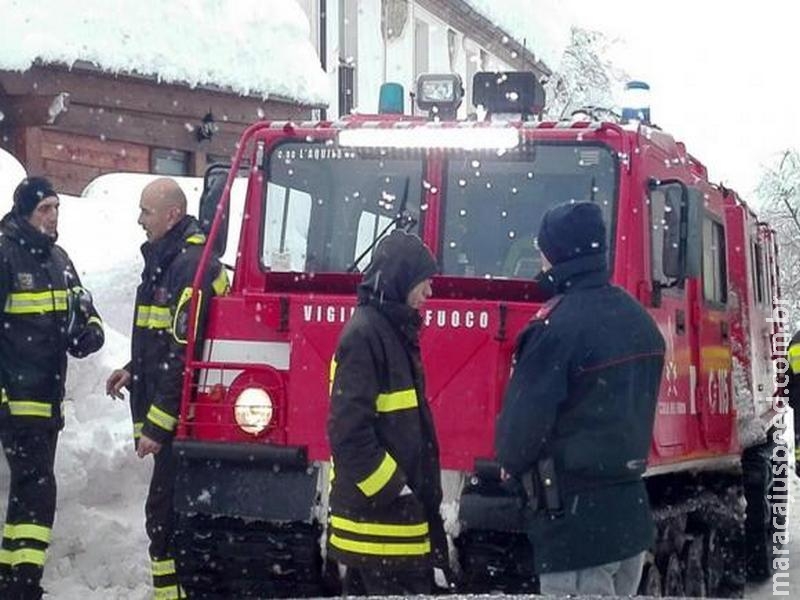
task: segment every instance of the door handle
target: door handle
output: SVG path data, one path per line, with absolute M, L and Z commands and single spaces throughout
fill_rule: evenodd
M 676 309 L 675 314 L 675 330 L 677 334 L 684 334 L 686 329 L 686 324 L 685 311 L 681 309 Z

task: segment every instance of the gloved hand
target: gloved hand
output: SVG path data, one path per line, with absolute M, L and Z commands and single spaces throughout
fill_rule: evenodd
M 68 349 L 69 354 L 76 358 L 83 358 L 99 350 L 104 345 L 104 333 L 101 325 L 93 322 L 87 325 L 78 333 L 74 337 L 70 337 Z
M 75 286 L 68 291 L 68 315 L 67 336 L 71 341 L 78 337 L 85 328 L 92 313 L 93 306 L 91 293 L 84 288 Z

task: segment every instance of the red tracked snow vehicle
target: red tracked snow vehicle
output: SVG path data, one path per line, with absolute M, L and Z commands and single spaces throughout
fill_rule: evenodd
M 293 123 L 258 122 L 244 132 L 231 169 L 211 168 L 201 202 L 201 217 L 210 228 L 210 246 L 223 251 L 229 234 L 239 237 L 230 296 L 213 298 L 204 338 L 187 362 L 182 411 L 175 447 L 180 460 L 177 488 L 179 566 L 192 597 L 314 595 L 326 592 L 323 555 L 329 449 L 326 440 L 329 365 L 339 333 L 355 305 L 355 289 L 377 240 L 394 226 L 418 233 L 435 253 L 441 269 L 423 313 L 422 347 L 427 373 L 427 388 L 439 436 L 445 496 L 442 508 L 464 589 L 530 589 L 529 546 L 520 529 L 520 504 L 499 485 L 493 454 L 494 425 L 509 374 L 516 335 L 542 304 L 532 278 L 540 266 L 534 238 L 542 215 L 549 206 L 575 199 L 598 203 L 607 221 L 613 282 L 629 291 L 656 319 L 668 347 L 646 479 L 660 530 L 642 581 L 643 591 L 658 595 L 716 595 L 743 586 L 746 563 L 753 576 L 764 576 L 772 566 L 773 504 L 781 501 L 780 475 L 788 472 L 771 434 L 778 424 L 770 399 L 774 390 L 772 337 L 779 326 L 770 322 L 779 293 L 774 232 L 733 192 L 708 182 L 706 168 L 670 135 L 644 121 L 601 120 L 590 110 L 558 124 L 530 118 L 543 107 L 543 91 L 531 74 L 477 74 L 475 102 L 494 114 L 513 113 L 511 121 L 441 121 L 390 113 L 325 122 Z M 453 114 L 460 99 L 458 78 L 426 76 L 417 86 L 420 105 L 439 115 Z M 242 219 L 234 223 L 229 210 L 230 187 L 245 165 L 248 181 Z

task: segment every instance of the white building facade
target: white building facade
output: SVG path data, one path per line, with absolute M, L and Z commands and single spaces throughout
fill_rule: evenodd
M 458 112 L 460 119 L 475 111 L 471 104 L 471 86 L 474 73 L 483 70 L 529 70 L 546 77 L 548 69 L 521 41 L 515 40 L 462 0 L 296 0 L 309 17 L 312 42 L 316 45 L 322 65 L 328 76 L 331 102 L 327 114 L 328 119 L 352 113 L 377 113 L 380 84 L 387 82 L 401 83 L 405 91 L 405 112 L 410 115 L 414 110 L 410 97 L 415 88 L 416 77 L 423 73 L 458 73 L 461 77 L 467 94 Z

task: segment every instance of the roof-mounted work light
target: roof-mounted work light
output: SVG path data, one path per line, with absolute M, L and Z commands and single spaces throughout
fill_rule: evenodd
M 540 114 L 545 107 L 545 90 L 533 72 L 479 72 L 474 75 L 473 82 L 473 106 L 483 106 L 488 115 L 507 114 L 520 115 L 524 119 L 532 115 Z
M 461 103 L 464 93 L 462 82 L 460 76 L 456 74 L 423 74 L 417 78 L 417 92 L 416 99 L 418 107 L 422 110 L 429 111 L 431 117 L 450 120 L 455 119 L 457 110 Z

